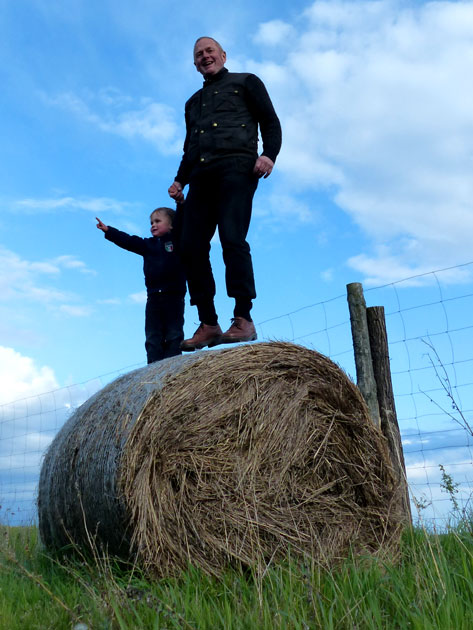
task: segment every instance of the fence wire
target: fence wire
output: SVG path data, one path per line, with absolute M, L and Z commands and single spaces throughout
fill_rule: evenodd
M 468 512 L 473 491 L 473 334 L 472 317 L 473 309 L 473 263 L 431 272 L 378 287 L 365 288 L 366 306 L 384 306 L 386 319 L 393 386 L 414 516 L 426 525 L 441 528 L 462 512 Z M 75 409 L 97 391 L 119 375 L 140 366 L 136 365 L 50 392 L 0 405 L 0 521 L 14 526 L 35 523 L 37 513 L 35 501 L 42 456 L 56 433 Z M 308 305 L 257 324 L 259 340 L 284 339 L 315 349 L 331 358 L 355 380 L 353 349 L 346 293 L 327 300 Z

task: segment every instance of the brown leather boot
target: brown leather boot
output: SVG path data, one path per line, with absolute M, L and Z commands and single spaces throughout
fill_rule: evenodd
M 221 343 L 222 331 L 219 325 L 209 325 L 202 323 L 195 332 L 192 338 L 181 341 L 180 347 L 182 351 L 193 351 L 197 349 L 200 349 L 206 346 L 213 347 Z
M 257 335 L 253 321 L 249 321 L 242 317 L 237 316 L 231 319 L 232 323 L 229 329 L 225 332 L 221 338 L 221 343 L 235 343 L 240 342 L 253 341 L 257 339 Z

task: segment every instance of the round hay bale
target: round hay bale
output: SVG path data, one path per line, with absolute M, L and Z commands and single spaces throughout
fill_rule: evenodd
M 47 451 L 41 473 L 38 499 L 40 532 L 45 545 L 56 548 L 68 543 L 89 544 L 93 540 L 108 547 L 111 552 L 132 556 L 146 569 L 158 576 L 173 575 L 191 564 L 218 576 L 231 562 L 259 568 L 290 553 L 328 562 L 345 557 L 350 549 L 371 553 L 398 543 L 401 525 L 396 484 L 383 436 L 372 423 L 359 390 L 336 364 L 317 352 L 290 343 L 274 342 L 248 345 L 178 357 L 139 369 L 114 381 L 81 406 L 63 428 Z

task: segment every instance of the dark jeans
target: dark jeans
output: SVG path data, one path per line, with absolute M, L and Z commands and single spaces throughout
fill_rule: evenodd
M 182 209 L 180 229 L 181 233 L 179 252 L 186 272 L 191 301 L 195 305 L 213 299 L 215 292 L 215 283 L 210 262 L 210 243 L 217 226 L 223 253 L 227 293 L 229 297 L 254 299 L 256 295 L 250 248 L 246 240 L 251 217 L 253 197 L 259 180 L 253 173 L 254 160 L 243 158 L 224 158 L 211 165 L 195 169 L 191 176 L 187 198 Z
M 153 293 L 148 295 L 145 314 L 145 327 L 147 360 L 148 364 L 166 358 L 181 354 L 180 344 L 184 337 L 183 331 L 184 321 L 184 297 L 162 293 Z

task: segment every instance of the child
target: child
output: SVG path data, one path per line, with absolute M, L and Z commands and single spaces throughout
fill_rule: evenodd
M 106 239 L 127 250 L 143 256 L 143 267 L 147 292 L 147 301 L 145 315 L 145 344 L 148 364 L 166 358 L 181 354 L 180 345 L 183 339 L 184 313 L 184 298 L 186 291 L 186 280 L 177 255 L 171 233 L 176 212 L 170 208 L 160 207 L 153 211 L 150 216 L 152 238 L 144 238 L 133 236 L 105 224 L 97 217 L 97 228 L 103 231 Z

